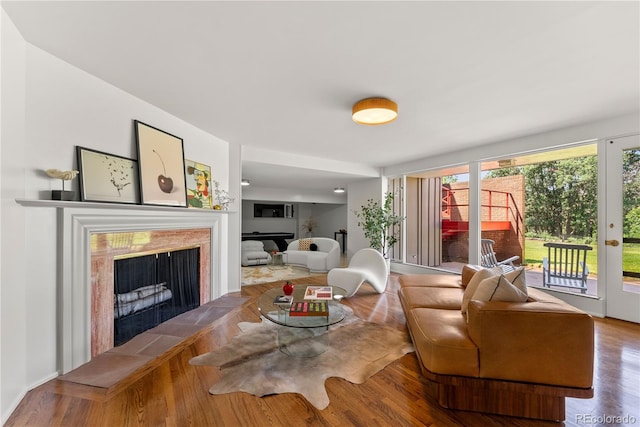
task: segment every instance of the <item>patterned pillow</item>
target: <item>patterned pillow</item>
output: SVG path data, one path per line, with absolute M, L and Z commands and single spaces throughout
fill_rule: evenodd
M 523 292 L 515 286 L 503 275 L 492 277 L 482 280 L 472 298 L 473 300 L 488 301 L 525 302 L 528 298 L 527 294 Z
M 467 311 L 468 304 L 475 292 L 480 282 L 485 279 L 491 277 L 496 276 L 498 273 L 493 269 L 481 269 L 473 275 L 466 287 L 464 291 L 463 296 L 461 308 L 461 313 L 466 313 Z
M 528 295 L 528 291 L 527 288 L 524 267 L 521 266 L 510 272 L 504 274 L 504 276 L 510 283 L 516 287 L 526 295 Z
M 303 251 L 308 251 L 310 250 L 310 246 L 312 242 L 312 239 L 300 239 L 298 243 L 298 250 Z

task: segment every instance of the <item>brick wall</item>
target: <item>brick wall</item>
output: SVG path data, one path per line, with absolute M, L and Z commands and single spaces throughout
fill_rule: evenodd
M 481 185 L 482 190 L 481 201 L 482 205 L 481 216 L 481 221 L 509 221 L 510 225 L 509 230 L 482 230 L 482 238 L 492 239 L 496 242 L 494 247 L 497 259 L 501 260 L 514 255 L 520 256 L 522 262 L 524 258 L 524 236 L 523 221 L 525 206 L 525 198 L 524 179 L 522 175 L 483 179 Z M 468 182 L 458 182 L 444 186 L 451 189 L 451 221 L 468 221 L 469 217 L 468 210 L 469 199 Z M 467 248 L 463 245 L 447 245 L 450 259 L 461 259 L 465 257 Z M 467 237 L 465 233 L 456 239 L 458 242 Z

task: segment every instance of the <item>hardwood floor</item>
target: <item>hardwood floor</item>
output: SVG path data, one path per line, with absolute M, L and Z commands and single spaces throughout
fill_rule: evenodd
M 361 385 L 354 385 L 342 379 L 330 378 L 325 382 L 331 403 L 326 410 L 317 410 L 298 394 L 282 394 L 258 398 L 243 392 L 213 396 L 207 390 L 220 377 L 217 368 L 191 366 L 188 362 L 192 357 L 221 347 L 240 331 L 235 325 L 241 321 L 259 321 L 254 299 L 268 288 L 282 284 L 271 284 L 246 286 L 236 296 L 249 297 L 247 302 L 212 324 L 209 331 L 173 350 L 173 356 L 159 362 L 154 369 L 145 369 L 146 375 L 134 375 L 109 389 L 81 385 L 55 379 L 29 392 L 5 425 L 10 426 L 288 426 L 296 425 L 327 426 L 548 426 L 562 424 L 444 409 L 439 406 L 434 398 L 435 386 L 423 379 L 414 352 L 402 357 Z M 640 325 L 609 319 L 596 319 L 596 336 L 595 397 L 591 399 L 567 399 L 566 426 L 600 425 L 640 425 Z M 377 295 L 365 284 L 355 297 L 344 301 L 360 318 L 401 328 L 405 328 L 405 319 L 397 297 L 397 275 L 392 275 L 385 294 Z M 326 275 L 306 279 L 295 279 L 295 283 L 323 283 Z M 600 418 L 620 416 L 627 419 Z

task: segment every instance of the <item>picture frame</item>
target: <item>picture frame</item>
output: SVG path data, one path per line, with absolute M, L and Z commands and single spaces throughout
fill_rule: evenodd
M 139 204 L 138 164 L 136 160 L 80 146 L 76 146 L 77 163 L 79 172 L 80 196 L 80 201 L 134 204 Z
M 138 152 L 138 163 L 140 191 L 140 199 L 142 204 L 161 205 L 187 207 L 186 184 L 184 169 L 184 156 L 183 139 L 135 119 L 134 123 L 136 140 Z
M 207 165 L 197 162 L 191 160 L 185 159 L 185 176 L 187 192 L 187 204 L 189 208 L 213 209 L 213 192 L 211 176 L 211 167 Z

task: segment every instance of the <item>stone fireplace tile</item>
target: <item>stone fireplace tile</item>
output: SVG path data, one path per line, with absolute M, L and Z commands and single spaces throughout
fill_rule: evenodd
M 160 335 L 156 335 L 156 338 L 146 347 L 141 349 L 137 354 L 154 357 L 154 358 L 160 356 L 164 354 L 184 340 L 183 338 L 174 336 Z M 148 334 L 150 335 L 154 335 L 156 334 Z
M 186 338 L 192 336 L 204 327 L 201 325 L 197 325 L 185 323 L 181 323 L 174 318 L 160 325 L 147 331 L 152 334 L 163 335 L 167 335 L 177 337 Z
M 129 341 L 117 347 L 108 350 L 109 353 L 127 354 L 129 355 L 146 354 L 144 350 L 151 346 L 154 346 L 157 341 L 165 336 L 161 335 L 153 334 L 147 332 L 143 332 L 133 338 Z M 181 338 L 176 337 L 172 337 L 174 344 L 181 341 Z
M 90 362 L 83 365 L 60 377 L 60 379 L 81 384 L 104 388 L 108 388 L 130 375 L 135 371 L 151 361 L 154 357 L 143 355 L 133 355 L 119 354 L 115 352 L 107 352 L 93 358 Z
M 197 309 L 190 311 L 167 321 L 166 323 L 171 323 L 186 324 L 199 325 L 202 327 L 207 325 L 222 317 L 231 311 L 233 307 L 202 306 Z

